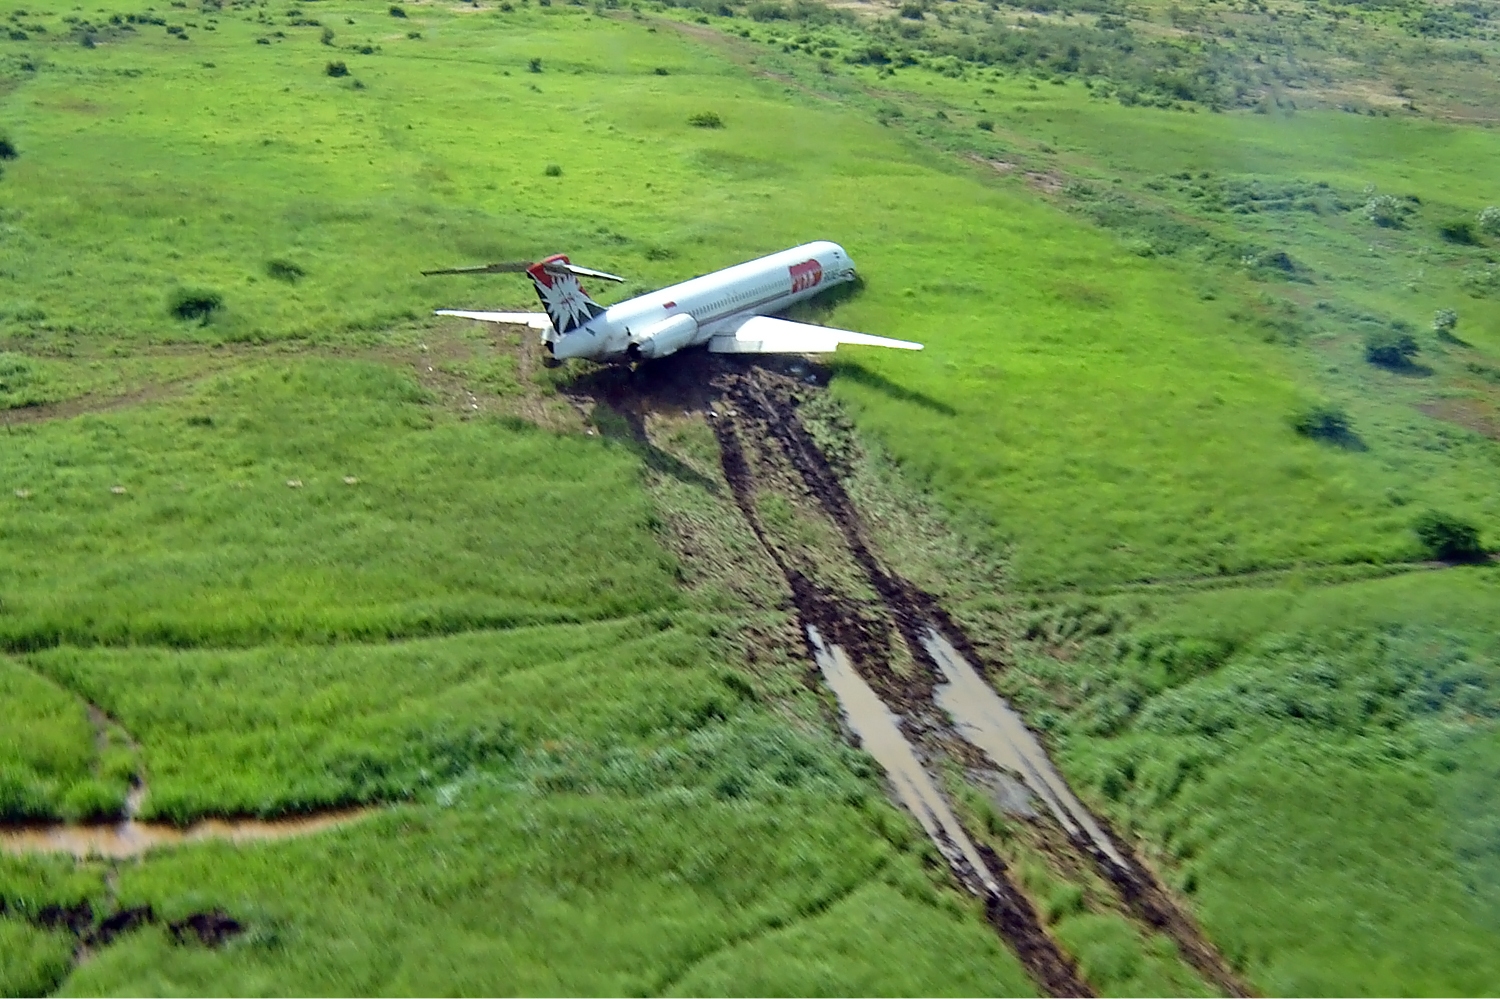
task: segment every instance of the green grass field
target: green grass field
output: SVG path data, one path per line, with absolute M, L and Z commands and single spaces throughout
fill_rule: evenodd
M 1442 228 L 1500 202 L 1500 133 L 1475 117 L 1494 85 L 1467 62 L 1423 64 L 1412 45 L 1500 58 L 1483 26 L 1431 43 L 1395 9 L 1361 13 L 1360 46 L 1405 32 L 1382 68 L 1311 86 L 1315 49 L 1274 83 L 1157 100 L 1128 64 L 1081 70 L 959 60 L 970 5 L 853 15 L 509 5 L 309 3 L 27 9 L 0 40 L 0 126 L 17 152 L 0 174 L 0 641 L 0 811 L 9 819 L 118 813 L 132 777 L 149 780 L 145 814 L 177 821 L 383 802 L 381 813 L 331 834 L 258 846 L 198 845 L 122 866 L 0 856 L 0 993 L 549 992 L 1028 994 L 1034 988 L 969 903 L 936 879 L 913 824 L 882 801 L 878 776 L 823 725 L 792 664 L 749 697 L 734 642 L 744 607 L 680 585 L 693 572 L 668 553 L 638 447 L 492 412 L 548 386 L 501 351 L 462 361 L 440 355 L 432 307 L 532 308 L 519 280 L 418 277 L 420 269 L 553 253 L 630 277 L 619 297 L 812 238 L 837 238 L 859 262 L 866 286 L 823 320 L 928 344 L 922 355 L 841 354 L 831 394 L 975 549 L 1005 563 L 1006 588 L 956 608 L 1011 643 L 1015 662 L 1001 684 L 1051 742 L 1082 795 L 1138 838 L 1246 978 L 1267 994 L 1491 992 L 1500 935 L 1494 567 L 1425 570 L 1414 518 L 1436 508 L 1500 545 L 1500 235 L 1455 242 Z M 66 935 L 13 915 L 79 901 L 152 907 L 166 919 L 221 906 L 253 929 L 221 952 L 175 945 L 161 924 L 124 936 L 73 969 Z M 1054 930 L 1109 994 L 1198 989 L 1118 922 L 1079 914 Z M 1138 34 L 1208 59 L 1167 9 L 1129 11 Z M 1420 350 L 1404 368 L 1369 363 L 1367 337 L 1409 331 Z M 1340 111 L 1356 88 L 1388 91 L 1399 74 L 1415 109 Z M 1292 426 L 1313 405 L 1341 410 L 1351 434 L 1318 441 Z M 447 405 L 441 375 L 485 394 L 478 411 Z M 101 707 L 130 737 L 97 739 L 86 705 Z M 1098 31 L 1097 12 L 1053 11 L 1067 31 Z M 1261 14 L 1223 10 L 1246 47 Z M 1398 225 L 1372 223 L 1366 206 L 1389 193 Z M 1447 307 L 1460 315 L 1451 339 L 1429 325 Z M 858 54 L 906 45 L 912 63 Z M 219 306 L 179 318 L 183 295 Z M 688 125 L 703 110 L 722 115 L 722 130 Z M 432 379 L 411 364 L 433 344 Z

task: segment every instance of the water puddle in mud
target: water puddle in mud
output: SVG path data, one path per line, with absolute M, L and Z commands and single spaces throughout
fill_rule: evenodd
M 936 689 L 936 702 L 948 713 L 963 738 L 984 752 L 995 765 L 1020 775 L 1028 788 L 1044 803 L 1071 837 L 1084 837 L 1122 869 L 1129 865 L 1053 766 L 1043 747 L 1017 714 L 948 640 L 930 627 L 923 638 L 924 647 L 939 666 L 947 682 Z
M 236 843 L 307 835 L 347 824 L 371 813 L 371 808 L 353 808 L 282 819 L 204 820 L 185 827 L 159 823 L 137 821 L 134 817 L 144 796 L 144 788 L 135 788 L 127 799 L 126 818 L 119 823 L 86 825 L 54 823 L 0 827 L 0 851 L 11 853 L 61 853 L 80 858 L 124 859 L 137 857 L 155 849 L 216 840 Z
M 824 643 L 816 627 L 808 625 L 807 632 L 814 649 L 815 661 L 835 694 L 850 727 L 858 737 L 862 748 L 881 765 L 901 802 L 916 818 L 934 842 L 954 866 L 970 868 L 989 894 L 999 890 L 986 865 L 930 777 L 920 763 L 892 713 L 854 669 L 842 647 Z

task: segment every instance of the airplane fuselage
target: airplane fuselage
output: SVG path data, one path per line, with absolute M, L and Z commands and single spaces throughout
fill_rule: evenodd
M 583 358 L 599 361 L 660 357 L 730 332 L 750 317 L 772 315 L 825 289 L 855 279 L 855 264 L 839 244 L 820 240 L 775 253 L 618 303 L 561 335 L 549 330 L 546 334 L 547 345 L 556 359 Z

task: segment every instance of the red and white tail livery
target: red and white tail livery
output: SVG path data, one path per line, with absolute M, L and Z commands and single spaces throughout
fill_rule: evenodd
M 606 307 L 591 299 L 578 280 L 580 275 L 619 281 L 618 277 L 574 265 L 562 254 L 534 263 L 496 264 L 427 273 L 488 273 L 526 271 L 545 309 L 543 314 L 441 310 L 437 313 L 492 322 L 526 324 L 541 330 L 548 349 L 559 360 L 576 357 L 605 361 L 663 357 L 686 347 L 707 344 L 709 351 L 728 353 L 830 353 L 842 343 L 919 350 L 922 344 L 770 317 L 830 287 L 854 280 L 855 265 L 840 245 L 821 240 L 769 255 Z

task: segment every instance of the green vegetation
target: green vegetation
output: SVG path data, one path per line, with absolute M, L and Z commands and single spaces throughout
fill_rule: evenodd
M 928 344 L 923 354 L 841 356 L 830 392 L 892 467 L 935 498 L 976 558 L 921 575 L 1014 661 L 1000 679 L 1088 799 L 1149 852 L 1244 976 L 1265 993 L 1479 992 L 1499 976 L 1496 570 L 1420 564 L 1476 559 L 1500 529 L 1500 277 L 1496 131 L 1473 119 L 1494 106 L 1491 7 L 905 3 L 871 18 L 801 0 L 620 11 L 541 2 L 465 9 L 323 0 L 313 16 L 245 4 L 15 13 L 0 48 L 5 247 L 0 260 L 0 462 L 0 808 L 8 819 L 116 814 L 132 778 L 148 782 L 145 813 L 173 821 L 379 803 L 378 813 L 329 835 L 252 846 L 198 845 L 119 866 L 0 858 L 0 992 L 1026 992 L 1031 986 L 968 901 L 935 883 L 913 824 L 884 803 L 866 758 L 840 747 L 794 662 L 742 660 L 752 583 L 705 587 L 662 543 L 672 516 L 726 516 L 700 480 L 600 414 L 588 425 L 548 392 L 571 375 L 525 370 L 511 346 L 427 320 L 432 307 L 532 308 L 523 282 L 418 277 L 423 267 L 555 253 L 631 277 L 620 296 L 818 236 L 846 244 L 867 282 L 820 319 Z M 1195 992 L 1202 983 L 1065 871 L 1027 879 L 1059 939 L 1102 991 Z M 221 950 L 176 945 L 161 924 L 124 935 L 70 972 L 71 936 L 39 924 L 41 907 L 84 900 L 98 913 L 147 902 L 167 919 L 222 906 L 250 929 Z M 819 543 L 797 508 L 766 499 L 769 529 Z M 972 583 L 979 561 L 1004 566 L 1004 588 Z M 1460 302 L 1464 329 L 1428 323 Z

